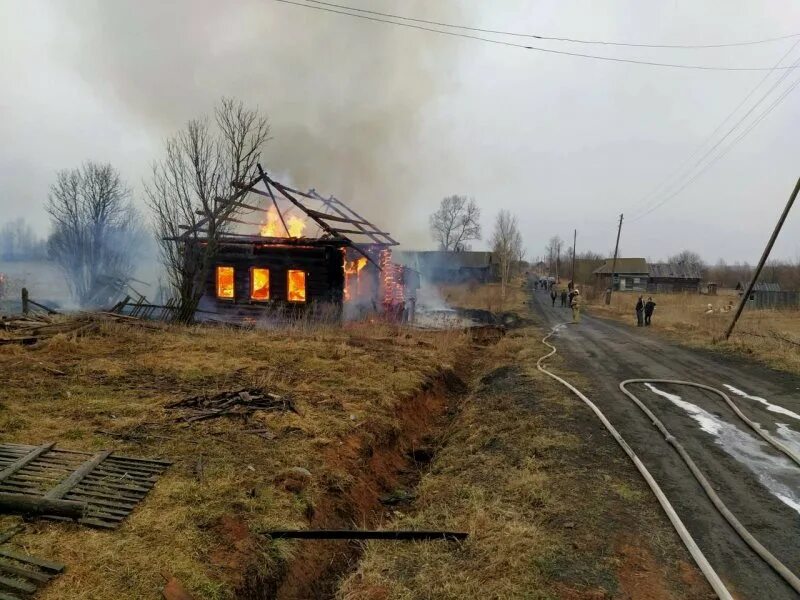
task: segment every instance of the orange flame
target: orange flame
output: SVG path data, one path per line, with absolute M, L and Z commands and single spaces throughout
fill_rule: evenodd
M 345 276 L 345 282 L 344 297 L 346 302 L 353 297 L 359 295 L 360 281 L 360 272 L 367 265 L 368 261 L 366 257 L 360 257 L 352 261 L 347 261 L 345 256 L 343 267 Z
M 305 220 L 295 215 L 291 215 L 285 218 L 286 226 L 285 229 L 276 208 L 273 204 L 268 209 L 266 213 L 266 220 L 260 227 L 260 235 L 263 237 L 286 237 L 286 230 L 288 228 L 289 237 L 296 238 L 302 237 L 306 225 Z
M 306 272 L 299 270 L 288 270 L 288 300 L 291 302 L 306 302 Z

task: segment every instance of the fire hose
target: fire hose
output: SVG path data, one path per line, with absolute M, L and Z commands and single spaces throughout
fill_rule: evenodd
M 732 526 L 739 536 L 794 589 L 800 593 L 800 580 L 757 541 L 741 524 L 726 507 L 683 448 L 645 405 L 624 387 L 631 383 L 670 383 L 688 385 L 712 391 L 722 396 L 735 413 L 762 437 L 772 445 L 800 464 L 800 457 L 762 431 L 756 424 L 743 415 L 733 401 L 722 392 L 708 386 L 687 382 L 667 380 L 645 380 L 638 379 L 624 381 L 619 385 L 622 391 L 636 402 L 682 457 L 717 509 Z M 564 325 L 555 327 L 543 338 L 542 343 L 550 348 L 550 352 L 537 360 L 537 369 L 565 386 L 582 400 L 595 414 L 629 457 L 649 486 L 681 539 L 714 591 L 721 600 L 733 600 L 732 596 L 695 541 L 654 478 L 633 450 L 607 418 L 593 402 L 569 382 L 548 370 L 542 365 L 545 361 L 557 353 L 556 347 L 547 341 L 553 335 Z
M 591 409 L 634 464 L 652 491 L 681 539 L 694 560 L 720 600 L 733 600 L 733 597 L 707 559 L 683 523 L 672 505 L 656 481 L 636 454 L 602 412 L 593 402 L 569 382 L 549 371 L 543 366 L 543 362 L 557 353 L 556 347 L 547 341 L 562 326 L 557 326 L 552 329 L 550 333 L 543 338 L 542 343 L 551 349 L 549 353 L 541 357 L 537 362 L 537 369 L 562 384 L 575 394 Z
M 726 506 L 684 448 L 647 406 L 625 387 L 629 384 L 640 383 L 656 383 L 689 386 L 712 392 L 722 397 L 740 418 L 769 443 L 800 465 L 800 457 L 770 436 L 752 421 L 743 415 L 736 405 L 724 392 L 709 386 L 692 382 L 664 379 L 632 379 L 619 383 L 620 390 L 633 400 L 663 435 L 668 443 L 672 445 L 688 467 L 715 507 L 747 545 L 787 582 L 796 592 L 800 593 L 800 579 L 761 544 L 741 523 Z

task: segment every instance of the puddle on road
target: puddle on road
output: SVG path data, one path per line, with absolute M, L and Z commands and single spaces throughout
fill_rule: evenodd
M 788 416 L 800 422 L 800 414 L 794 412 L 781 406 L 773 404 L 761 397 L 753 396 L 728 384 L 724 384 L 724 387 L 735 394 L 744 398 L 758 402 L 766 406 L 769 411 Z
M 800 514 L 800 474 L 795 464 L 783 455 L 774 455 L 771 446 L 747 432 L 698 406 L 684 400 L 680 396 L 666 392 L 649 383 L 644 385 L 654 393 L 665 398 L 684 411 L 699 424 L 701 430 L 715 437 L 715 441 L 727 453 L 754 473 L 759 482 L 782 502 Z
M 781 406 L 773 404 L 767 400 L 761 397 L 751 395 L 729 384 L 723 384 L 729 391 L 743 398 L 757 402 L 767 407 L 768 411 L 787 416 L 800 422 L 800 414 L 794 412 Z M 780 438 L 780 441 L 784 442 L 793 450 L 800 452 L 800 431 L 786 423 L 776 423 L 776 437 Z

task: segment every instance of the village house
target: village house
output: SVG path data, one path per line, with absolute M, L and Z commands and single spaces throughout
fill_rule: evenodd
M 614 289 L 622 291 L 628 290 L 641 291 L 646 291 L 649 279 L 649 267 L 645 258 L 617 258 L 613 273 Z M 613 259 L 606 259 L 604 263 L 594 271 L 596 281 L 604 290 L 611 287 Z
M 395 251 L 393 255 L 395 260 L 404 266 L 409 267 L 422 274 L 424 278 L 431 282 L 442 283 L 451 283 L 474 282 L 486 283 L 495 280 L 498 276 L 498 266 L 491 252 L 483 251 Z

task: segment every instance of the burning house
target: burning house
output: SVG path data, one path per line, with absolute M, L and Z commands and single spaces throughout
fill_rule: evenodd
M 387 232 L 381 230 L 335 197 L 325 198 L 313 190 L 302 192 L 272 179 L 259 168 L 260 175 L 248 183 L 233 182 L 236 192 L 229 199 L 218 199 L 218 220 L 225 225 L 224 233 L 217 235 L 213 263 L 208 271 L 198 309 L 198 318 L 214 314 L 225 320 L 257 319 L 270 313 L 340 316 L 362 316 L 367 313 L 382 313 L 399 320 L 408 315 L 407 302 L 414 296 L 418 283 L 413 271 L 392 262 L 392 248 L 398 244 Z M 208 219 L 202 218 L 182 236 L 187 260 L 193 260 L 199 248 L 209 243 Z M 248 233 L 238 232 L 244 228 L 249 229 Z

